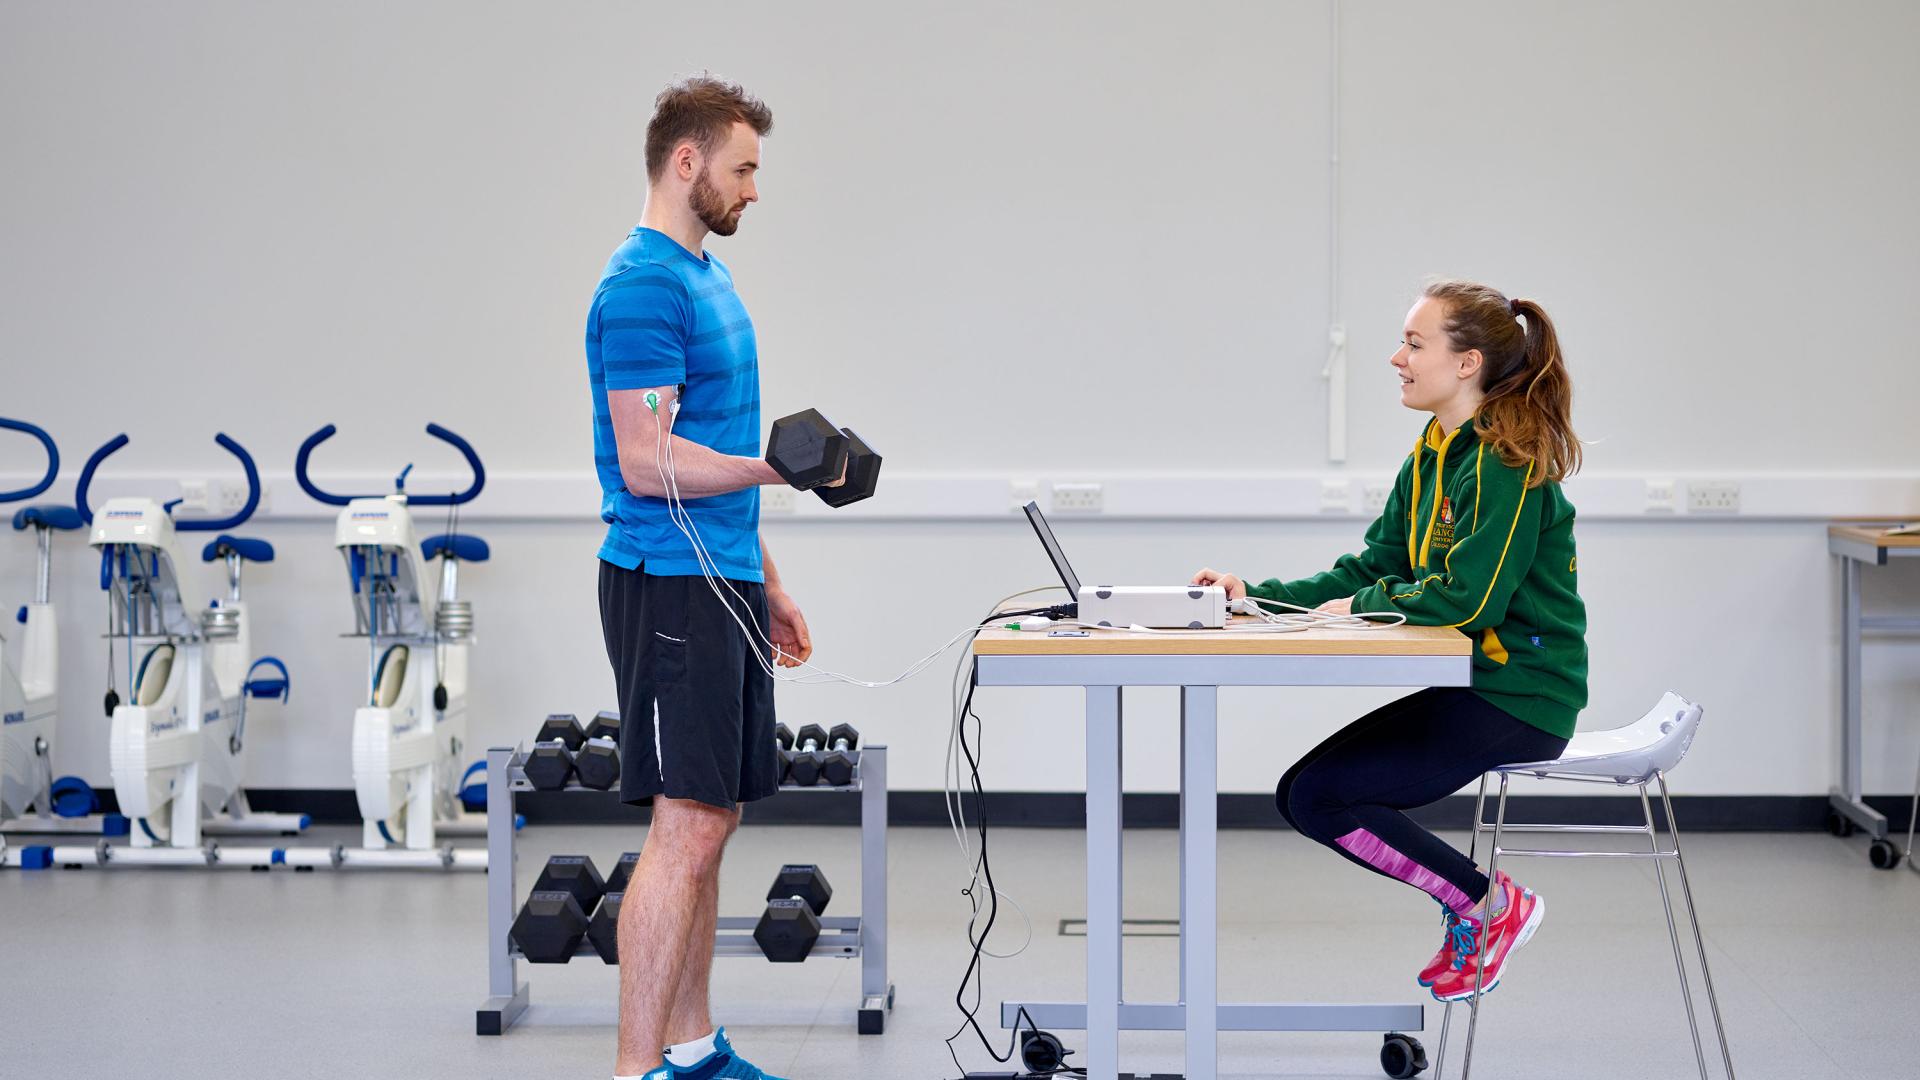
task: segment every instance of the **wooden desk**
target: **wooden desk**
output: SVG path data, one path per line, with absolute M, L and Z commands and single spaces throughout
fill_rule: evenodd
M 1085 1031 L 1087 1080 L 1116 1080 L 1119 1030 L 1185 1030 L 1186 1080 L 1215 1080 L 1218 1030 L 1417 1031 L 1424 1027 L 1423 1004 L 1219 1003 L 1217 992 L 1217 695 L 1219 686 L 1469 686 L 1472 644 L 1453 629 L 1398 627 L 1370 631 L 1313 630 L 1254 634 L 1202 630 L 1163 634 L 1095 630 L 1087 637 L 1049 637 L 1045 632 L 983 631 L 973 644 L 979 686 L 1084 686 L 1087 790 L 1087 1002 L 1002 1002 L 1001 1025 L 1014 1028 L 1022 1010 L 1037 1027 Z M 1122 987 L 1121 735 L 1124 686 L 1181 686 L 1180 804 L 1180 1000 L 1172 1003 L 1127 1002 Z
M 1836 523 L 1829 527 L 1829 552 L 1838 558 L 1842 582 L 1841 697 L 1839 715 L 1841 746 L 1839 783 L 1830 791 L 1829 831 L 1841 836 L 1851 833 L 1856 826 L 1867 831 L 1875 842 L 1872 852 L 1876 866 L 1892 867 L 1886 856 L 1892 854 L 1886 818 L 1863 803 L 1862 630 L 1920 631 L 1920 617 L 1864 617 L 1859 596 L 1862 565 L 1886 566 L 1891 560 L 1920 557 L 1920 536 L 1887 536 L 1883 527 Z

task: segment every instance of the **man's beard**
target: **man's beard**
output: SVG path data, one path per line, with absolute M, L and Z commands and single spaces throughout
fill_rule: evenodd
M 696 180 L 690 192 L 689 206 L 711 233 L 721 236 L 732 236 L 738 228 L 739 214 L 731 209 L 703 171 Z

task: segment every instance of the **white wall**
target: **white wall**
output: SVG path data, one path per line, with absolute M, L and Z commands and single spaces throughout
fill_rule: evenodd
M 363 666 L 324 518 L 283 480 L 302 436 L 329 421 L 343 431 L 321 454 L 332 474 L 452 473 L 456 459 L 419 432 L 432 419 L 470 436 L 497 479 L 466 518 L 496 549 L 467 579 L 480 621 L 475 742 L 521 739 L 542 713 L 611 703 L 595 605 L 581 318 L 602 261 L 640 212 L 640 133 L 661 82 L 703 65 L 743 79 L 776 108 L 762 195 L 739 236 L 719 242 L 757 319 L 769 415 L 816 403 L 884 449 L 892 489 L 923 500 L 906 520 L 769 520 L 767 537 L 814 625 L 823 663 L 868 677 L 896 672 L 1003 593 L 1047 580 L 1036 546 L 993 495 L 1008 479 L 1112 474 L 1116 496 L 1150 473 L 1372 476 L 1391 471 L 1419 423 L 1394 404 L 1384 362 L 1410 294 L 1428 272 L 1475 275 L 1549 306 L 1570 352 L 1596 493 L 1580 540 L 1594 651 L 1592 726 L 1628 718 L 1670 686 L 1707 703 L 1711 726 L 1682 779 L 1689 792 L 1817 793 L 1833 772 L 1835 578 L 1814 513 L 1920 512 L 1906 413 L 1919 386 L 1902 301 L 1920 266 L 1920 215 L 1900 185 L 1920 162 L 1910 111 L 1920 76 L 1900 51 L 1920 24 L 1908 4 L 1341 5 L 1339 309 L 1353 336 L 1352 465 L 1324 463 L 1330 30 L 1328 5 L 492 5 L 259 6 L 208 3 L 0 7 L 0 413 L 40 422 L 60 438 L 72 475 L 91 448 L 121 429 L 133 435 L 102 489 L 170 490 L 135 478 L 231 476 L 214 430 L 247 443 L 273 481 L 273 501 L 250 530 L 275 540 L 281 560 L 250 575 L 257 645 L 293 665 L 296 698 L 282 716 L 258 715 L 257 784 L 345 787 L 349 706 Z M 1261 574 L 1312 571 L 1353 542 L 1359 519 L 1313 519 L 1311 503 L 1060 523 L 1077 563 L 1102 577 L 1168 577 L 1207 562 Z M 63 538 L 58 564 L 66 712 L 59 767 L 105 782 L 103 605 L 80 542 Z M 851 719 L 895 747 L 897 787 L 937 787 L 947 687 L 937 671 L 898 689 L 782 688 L 790 721 Z M 1231 692 L 1225 697 L 1223 784 L 1264 790 L 1291 757 L 1384 692 Z M 1081 784 L 1072 693 L 982 691 L 994 787 L 1061 791 Z M 1630 518 L 1637 477 L 1736 473 L 1795 495 L 1759 521 Z M 1903 789 L 1920 744 L 1902 709 L 1917 687 L 1910 646 L 1869 646 L 1869 788 Z M 1172 696 L 1140 694 L 1128 771 L 1142 789 L 1172 789 Z M 0 562 L 0 598 L 29 593 L 30 547 L 17 536 Z M 989 478 L 985 506 L 935 513 L 954 473 Z M 1911 572 L 1868 575 L 1883 603 L 1920 600 Z M 33 464 L 21 441 L 0 442 L 0 485 Z M 1860 489 L 1867 506 L 1815 497 Z

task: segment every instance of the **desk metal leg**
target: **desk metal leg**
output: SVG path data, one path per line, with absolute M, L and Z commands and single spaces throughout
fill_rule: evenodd
M 1122 942 L 1121 931 L 1123 874 L 1121 844 L 1122 690 L 1116 686 L 1086 687 L 1087 935 L 1086 983 L 1087 987 L 1086 1067 L 1088 1080 L 1117 1080 L 1119 1018 L 1122 995 Z
M 1182 881 L 1181 969 L 1186 1041 L 1186 1080 L 1215 1080 L 1217 1055 L 1217 691 L 1216 686 L 1187 686 L 1182 689 L 1181 869 Z
M 1842 576 L 1842 644 L 1840 783 L 1830 794 L 1830 806 L 1837 814 L 1869 832 L 1873 839 L 1885 838 L 1888 826 L 1885 817 L 1865 804 L 1863 798 L 1862 635 L 1860 561 L 1842 555 L 1839 559 Z

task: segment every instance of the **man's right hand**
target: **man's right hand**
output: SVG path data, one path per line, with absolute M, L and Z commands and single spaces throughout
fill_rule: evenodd
M 1225 589 L 1228 601 L 1243 599 L 1246 595 L 1246 584 L 1241 578 L 1233 574 L 1216 571 L 1210 568 L 1204 568 L 1195 574 L 1190 584 L 1197 586 L 1209 586 L 1216 585 Z

